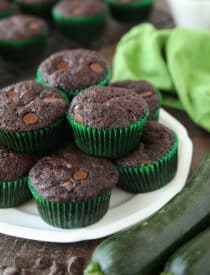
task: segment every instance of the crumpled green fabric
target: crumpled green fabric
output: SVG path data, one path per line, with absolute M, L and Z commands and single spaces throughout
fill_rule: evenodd
M 178 28 L 167 30 L 157 30 L 152 24 L 143 24 L 133 28 L 122 38 L 117 47 L 113 63 L 113 81 L 129 79 L 134 80 L 144 79 L 150 81 L 155 86 L 163 92 L 164 105 L 185 110 L 194 122 L 210 132 L 210 32 L 190 29 Z

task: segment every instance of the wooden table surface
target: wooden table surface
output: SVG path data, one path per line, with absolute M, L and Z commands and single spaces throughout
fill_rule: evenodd
M 92 252 L 96 246 L 101 240 L 96 240 L 70 244 L 66 244 L 46 243 L 21 239 L 7 236 L 5 235 L 0 235 L 0 266 L 4 266 L 27 265 L 32 263 L 39 257 L 44 256 L 48 256 L 56 261 L 66 265 L 66 263 L 71 256 L 83 256 L 86 264 L 89 259 Z M 210 135 L 206 132 L 194 124 L 184 112 L 170 109 L 166 109 L 182 123 L 183 123 L 188 130 L 190 136 L 193 142 L 194 148 L 192 167 L 191 172 L 195 170 L 204 156 L 210 151 Z M 171 19 L 167 12 L 167 8 L 164 0 L 156 1 L 156 4 L 151 21 L 161 28 L 174 26 Z M 105 39 L 106 43 L 97 46 L 99 52 L 107 58 L 111 63 L 115 48 L 115 40 L 110 40 L 110 42 Z M 112 21 L 106 35 L 114 36 L 118 39 L 124 32 L 128 30 L 130 26 L 123 26 L 118 23 Z M 41 271 L 36 274 L 49 274 L 49 271 Z M 75 275 L 79 275 L 80 273 L 79 269 L 75 269 Z

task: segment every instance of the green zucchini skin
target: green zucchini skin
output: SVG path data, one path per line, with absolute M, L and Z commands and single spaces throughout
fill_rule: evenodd
M 171 256 L 166 264 L 164 271 L 162 275 L 166 274 L 177 275 L 210 275 L 210 229 L 208 229 L 200 234 L 190 241 L 181 247 Z
M 206 228 L 210 223 L 210 152 L 198 170 L 188 182 L 182 192 L 180 193 L 158 212 L 145 221 L 123 232 L 116 234 L 102 242 L 96 249 L 92 257 L 92 261 L 85 271 L 85 275 L 154 275 L 159 274 L 164 267 L 165 263 L 169 257 L 180 245 L 189 240 L 194 236 Z

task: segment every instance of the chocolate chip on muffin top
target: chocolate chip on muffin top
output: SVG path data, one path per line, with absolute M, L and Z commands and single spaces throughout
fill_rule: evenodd
M 74 118 L 74 120 L 83 125 L 89 127 L 101 129 L 108 129 L 126 127 L 135 122 L 145 117 L 148 110 L 148 106 L 145 100 L 139 95 L 132 91 L 122 88 L 93 86 L 93 87 L 87 89 L 79 94 L 73 99 L 69 109 L 70 116 Z
M 141 165 L 146 165 L 152 162 L 159 160 L 166 154 L 171 150 L 175 142 L 175 136 L 173 132 L 169 129 L 163 125 L 157 122 L 153 121 L 148 121 L 145 126 L 141 140 L 138 148 L 126 156 L 117 160 L 116 164 L 120 166 L 131 167 L 135 167 Z
M 62 96 L 55 89 L 41 86 L 41 85 L 34 81 L 25 81 L 20 83 L 9 86 L 5 88 L 0 91 L 0 129 L 17 132 L 21 132 L 30 131 L 38 129 L 45 127 L 49 125 L 56 120 L 64 116 L 67 105 L 65 101 Z
M 99 159 L 88 156 L 75 149 L 70 146 L 62 151 L 57 155 L 46 157 L 40 160 L 30 171 L 29 175 L 32 185 L 36 192 L 46 199 L 55 202 L 78 202 L 87 201 L 98 195 L 108 191 L 118 183 L 118 172 L 112 162 L 104 159 Z
M 0 181 L 13 181 L 21 177 L 26 175 L 37 159 L 36 157 L 28 155 L 13 152 L 1 146 L 0 147 Z
M 47 25 L 44 20 L 32 16 L 24 15 L 15 15 L 0 21 L 0 39 L 9 40 L 18 40 L 31 38 L 40 34 L 41 33 L 46 29 Z
M 75 0 L 67 1 L 69 0 L 64 0 L 57 4 L 54 9 L 55 12 L 63 17 L 67 17 L 71 16 L 75 17 L 86 16 L 92 16 L 97 15 L 102 13 L 106 10 L 105 5 L 103 2 L 104 1 L 89 0 L 81 1 Z
M 143 97 L 146 100 L 151 111 L 151 115 L 154 110 L 160 106 L 160 99 L 158 95 L 156 90 L 153 85 L 152 86 L 149 82 L 142 80 L 138 81 L 124 80 L 125 81 L 120 81 L 110 84 L 113 87 L 125 88 L 133 91 L 137 93 Z
M 48 58 L 40 65 L 39 70 L 43 81 L 49 84 L 49 85 L 65 91 L 73 91 L 79 89 L 85 88 L 90 86 L 96 84 L 101 81 L 106 77 L 107 71 L 107 66 L 105 60 L 99 56 L 96 52 L 82 49 L 78 49 L 76 50 L 65 50 L 54 54 Z

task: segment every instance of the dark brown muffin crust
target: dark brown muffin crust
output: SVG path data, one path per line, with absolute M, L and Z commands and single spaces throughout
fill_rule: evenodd
M 0 3 L 0 12 L 2 12 L 10 7 L 12 5 L 8 2 L 10 1 L 5 0 L 1 0 Z
M 124 80 L 125 81 L 121 81 L 110 84 L 110 85 L 114 87 L 125 88 L 133 91 L 137 93 L 143 97 L 146 100 L 150 110 L 150 114 L 151 116 L 153 112 L 156 108 L 160 107 L 160 99 L 158 95 L 156 90 L 153 85 L 152 86 L 149 82 L 142 80 L 138 81 Z
M 19 0 L 19 2 L 29 4 L 36 4 L 49 3 L 54 2 L 54 0 Z
M 170 151 L 174 144 L 175 140 L 175 136 L 173 132 L 169 129 L 163 125 L 157 122 L 153 121 L 148 121 L 144 129 L 141 141 L 137 149 L 128 155 L 116 161 L 116 165 L 127 167 L 136 167 L 140 165 L 146 165 L 150 163 L 161 159 L 164 155 Z
M 24 176 L 26 176 L 30 169 L 33 165 L 37 159 L 38 158 L 36 158 L 32 156 L 18 153 L 15 153 L 7 149 L 0 146 L 0 181 L 12 181 Z
M 39 70 L 41 74 L 42 80 L 52 86 L 65 91 L 73 91 L 79 89 L 85 88 L 96 84 L 101 81 L 106 77 L 107 71 L 107 66 L 105 60 L 99 56 L 96 52 L 82 49 L 75 50 L 67 50 L 59 52 L 54 54 L 48 58 L 40 65 Z
M 113 163 L 107 160 L 94 158 L 83 154 L 79 150 L 71 148 L 73 146 L 67 146 L 63 153 L 61 152 L 57 155 L 46 157 L 40 160 L 30 171 L 29 175 L 32 185 L 36 192 L 49 201 L 58 202 L 79 202 L 88 201 L 98 195 L 111 190 L 118 182 L 119 173 Z
M 80 93 L 75 97 L 73 99 L 69 109 L 69 113 L 74 119 L 74 120 L 83 125 L 89 127 L 101 129 L 108 129 L 126 127 L 140 119 L 144 118 L 148 108 L 146 101 L 139 95 L 132 91 L 122 88 L 94 86 L 88 89 L 87 89 Z
M 47 26 L 44 20 L 32 16 L 24 15 L 15 15 L 0 21 L 0 39 L 9 40 L 18 40 L 31 38 L 37 36 L 43 32 Z
M 17 132 L 25 132 L 43 128 L 50 125 L 54 121 L 64 116 L 67 106 L 66 102 L 63 98 L 55 89 L 41 86 L 41 85 L 34 81 L 25 81 L 17 84 L 12 85 L 0 90 L 0 129 Z
M 104 5 L 103 1 L 89 0 L 82 1 L 74 0 L 68 1 L 70 0 L 64 0 L 57 4 L 54 9 L 55 12 L 63 17 L 77 17 L 92 16 L 97 15 L 102 13 L 106 10 L 105 3 Z

